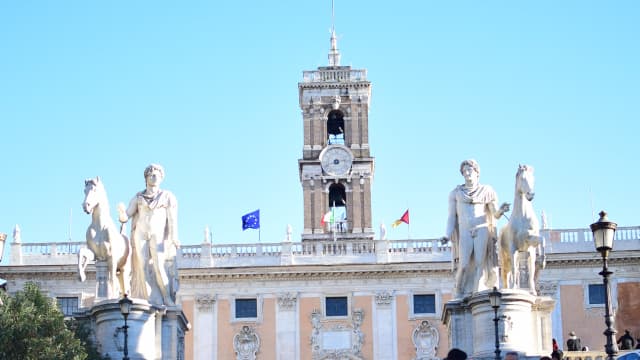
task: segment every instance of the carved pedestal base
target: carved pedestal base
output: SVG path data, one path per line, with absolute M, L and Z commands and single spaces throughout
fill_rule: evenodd
M 131 360 L 162 359 L 180 360 L 184 358 L 184 335 L 189 326 L 188 322 L 180 308 L 175 306 L 163 308 L 151 305 L 144 300 L 132 298 L 133 302 L 127 321 L 128 329 L 127 328 L 128 355 Z M 85 313 L 77 317 L 82 321 L 88 321 L 100 353 L 104 356 L 119 360 L 124 354 L 124 318 L 121 312 L 117 299 L 101 301 L 97 303 Z
M 498 338 L 502 357 L 509 351 L 518 351 L 521 359 L 528 358 L 537 359 L 542 355 L 548 355 L 552 352 L 551 337 L 551 312 L 554 306 L 554 300 L 548 297 L 537 297 L 530 294 L 525 290 L 518 290 L 502 289 L 501 305 L 498 311 Z M 495 359 L 495 343 L 494 310 L 489 303 L 488 290 L 474 294 L 470 298 L 450 300 L 445 306 L 443 317 L 443 322 L 448 328 L 450 346 L 464 350 L 470 356 L 475 359 Z

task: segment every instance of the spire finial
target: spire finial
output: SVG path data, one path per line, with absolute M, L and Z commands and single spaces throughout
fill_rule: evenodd
M 328 55 L 329 62 L 329 66 L 340 66 L 340 54 L 337 47 L 337 37 L 335 33 L 335 19 L 334 4 L 334 0 L 331 3 L 332 7 L 332 14 L 331 37 L 330 39 L 331 47 L 330 51 Z

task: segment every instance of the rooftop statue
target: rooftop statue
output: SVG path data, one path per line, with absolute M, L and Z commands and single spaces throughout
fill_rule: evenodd
M 497 221 L 505 212 L 509 211 L 509 203 L 504 203 L 498 208 L 498 199 L 496 193 L 491 186 L 479 184 L 480 166 L 475 160 L 470 159 L 462 162 L 460 166 L 460 172 L 465 179 L 465 183 L 454 188 L 449 195 L 449 213 L 445 236 L 441 239 L 443 243 L 452 241 L 454 266 L 457 267 L 455 278 L 455 285 L 456 297 L 461 298 L 468 296 L 476 292 L 497 287 L 498 277 L 497 234 L 496 225 Z
M 156 305 L 174 305 L 176 294 L 178 290 L 178 279 L 176 257 L 176 253 L 179 246 L 177 227 L 177 201 L 172 192 L 159 188 L 165 174 L 163 167 L 152 163 L 145 169 L 144 173 L 146 188 L 135 195 L 126 210 L 124 204 L 119 204 L 119 221 L 125 223 L 131 218 L 132 275 L 131 286 L 131 297 L 145 299 Z
M 536 253 L 542 242 L 539 232 L 539 224 L 531 202 L 534 197 L 534 168 L 527 165 L 519 165 L 516 175 L 514 203 L 512 215 L 508 222 L 500 231 L 500 254 L 502 270 L 501 278 L 503 288 L 521 288 L 518 258 L 519 252 L 528 252 L 527 266 L 528 290 L 535 295 Z
M 81 282 L 85 280 L 85 270 L 88 262 L 94 258 L 98 261 L 105 261 L 107 265 L 107 289 L 101 289 L 99 284 L 97 297 L 118 298 L 129 291 L 129 275 L 130 265 L 128 260 L 130 251 L 128 239 L 123 233 L 124 227 L 118 230 L 109 213 L 109 205 L 106 191 L 100 177 L 85 180 L 83 210 L 91 216 L 92 221 L 86 232 L 86 238 L 88 249 L 82 248 L 78 254 L 78 268 Z M 98 282 L 101 275 L 97 274 Z

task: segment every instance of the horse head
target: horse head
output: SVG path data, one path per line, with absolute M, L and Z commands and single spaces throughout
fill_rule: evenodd
M 91 214 L 95 208 L 99 205 L 106 199 L 106 195 L 103 183 L 101 181 L 100 177 L 95 177 L 97 178 L 85 179 L 85 185 L 84 192 L 85 196 L 84 200 L 82 204 L 83 209 L 87 214 Z
M 534 170 L 532 166 L 526 165 L 519 165 L 518 170 L 516 176 L 516 193 L 523 194 L 528 201 L 532 201 L 535 195 L 534 186 Z

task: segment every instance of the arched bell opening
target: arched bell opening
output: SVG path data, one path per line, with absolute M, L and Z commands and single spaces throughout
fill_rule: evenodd
M 338 183 L 330 185 L 328 195 L 329 209 L 328 211 L 332 214 L 328 217 L 334 221 L 330 226 L 330 231 L 337 232 L 347 232 L 347 203 L 346 190 L 344 185 Z
M 344 114 L 339 110 L 332 110 L 327 117 L 327 132 L 328 144 L 340 144 L 344 145 L 345 141 L 344 130 L 345 127 L 344 122 Z

